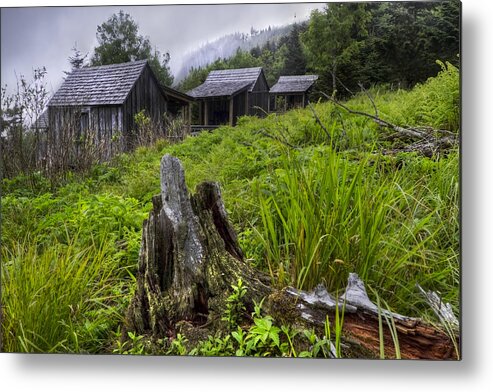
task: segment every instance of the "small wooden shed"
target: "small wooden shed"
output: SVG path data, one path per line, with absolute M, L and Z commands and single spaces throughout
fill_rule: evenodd
M 67 140 L 67 134 L 71 133 L 72 140 L 78 140 L 90 131 L 96 145 L 106 149 L 105 155 L 110 156 L 119 151 L 111 151 L 111 149 L 127 150 L 133 147 L 135 141 L 137 128 L 135 121 L 135 115 L 143 110 L 153 123 L 164 132 L 164 114 L 183 115 L 185 119 L 189 119 L 190 104 L 194 99 L 171 88 L 160 85 L 146 59 L 125 63 L 77 69 L 71 72 L 48 103 L 49 135 L 49 144 L 56 147 L 62 139 Z M 120 145 L 114 141 L 120 140 Z
M 257 115 L 261 116 L 268 110 L 269 88 L 265 75 L 261 67 L 221 70 L 215 70 L 211 71 L 203 84 L 186 93 L 197 100 L 199 108 L 198 124 L 191 127 L 213 128 L 224 124 L 235 125 L 239 116 L 248 115 Z
M 298 107 L 305 107 L 308 103 L 308 95 L 315 82 L 318 78 L 318 75 L 295 75 L 293 76 L 280 76 L 278 81 L 270 90 L 269 111 L 284 111 Z

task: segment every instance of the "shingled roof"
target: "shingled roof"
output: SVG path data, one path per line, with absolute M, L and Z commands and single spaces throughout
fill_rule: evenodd
M 254 87 L 256 82 L 262 72 L 262 67 L 254 67 L 252 68 L 233 69 L 223 70 L 215 70 L 211 71 L 203 84 L 187 92 L 187 94 L 195 98 L 199 98 L 225 96 L 230 96 L 247 89 L 251 92 Z
M 141 60 L 132 62 L 76 69 L 69 74 L 61 86 L 49 102 L 48 106 L 94 105 L 105 105 L 122 104 L 147 64 L 147 60 Z
M 306 92 L 315 82 L 319 77 L 316 75 L 298 75 L 294 76 L 280 76 L 278 81 L 270 90 L 271 93 L 299 93 Z

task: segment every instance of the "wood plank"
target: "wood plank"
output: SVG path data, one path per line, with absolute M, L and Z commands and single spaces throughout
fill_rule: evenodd
M 249 94 L 246 90 L 245 95 L 245 114 L 248 115 L 250 114 L 249 109 Z
M 208 104 L 207 100 L 204 100 L 204 125 L 209 125 L 208 122 L 209 121 Z
M 230 126 L 233 126 L 234 118 L 234 99 L 232 96 L 229 101 L 229 122 Z

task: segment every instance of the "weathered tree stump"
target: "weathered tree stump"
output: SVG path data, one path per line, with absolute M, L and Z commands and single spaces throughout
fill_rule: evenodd
M 214 183 L 202 183 L 197 188 L 196 194 L 189 196 L 185 182 L 184 171 L 178 159 L 165 155 L 161 162 L 161 195 L 153 197 L 153 209 L 143 226 L 142 242 L 140 251 L 136 292 L 126 317 L 126 329 L 143 334 L 150 334 L 155 337 L 163 337 L 172 335 L 177 321 L 188 321 L 195 325 L 213 321 L 221 315 L 225 308 L 225 301 L 231 290 L 231 285 L 237 284 L 239 277 L 249 288 L 246 301 L 252 304 L 254 300 L 259 301 L 270 293 L 271 289 L 261 274 L 251 268 L 243 259 L 243 253 L 238 244 L 235 232 L 228 221 L 218 185 Z
M 356 274 L 350 274 L 348 285 L 344 294 L 338 299 L 331 296 L 321 284 L 311 292 L 288 288 L 277 290 L 269 286 L 269 278 L 262 273 L 255 270 L 245 261 L 234 230 L 228 221 L 218 184 L 209 182 L 198 185 L 195 195 L 189 195 L 185 182 L 184 171 L 178 159 L 165 155 L 161 162 L 161 195 L 153 197 L 153 208 L 143 226 L 142 240 L 139 259 L 136 291 L 126 315 L 124 331 L 130 331 L 156 339 L 175 336 L 177 327 L 184 322 L 192 328 L 200 329 L 206 327 L 211 334 L 225 326 L 220 322 L 232 287 L 241 279 L 247 288 L 247 295 L 243 299 L 248 310 L 252 310 L 254 301 L 259 302 L 265 298 L 265 309 L 280 323 L 306 328 L 321 327 L 328 316 L 333 323 L 336 307 L 344 311 L 343 337 L 345 346 L 356 357 L 379 357 L 380 330 L 383 331 L 386 358 L 393 357 L 395 353 L 390 329 L 382 319 L 394 321 L 402 358 L 457 359 L 456 351 L 450 337 L 440 329 L 426 324 L 418 319 L 406 317 L 380 309 L 369 300 L 363 283 Z

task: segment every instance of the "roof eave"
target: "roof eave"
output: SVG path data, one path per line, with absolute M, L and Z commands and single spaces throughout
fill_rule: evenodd
M 172 96 L 178 99 L 179 100 L 185 101 L 189 103 L 195 101 L 195 98 L 187 94 L 171 88 L 167 86 L 161 86 L 167 95 Z

